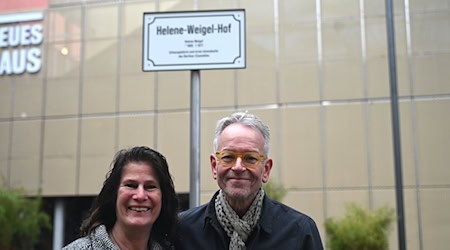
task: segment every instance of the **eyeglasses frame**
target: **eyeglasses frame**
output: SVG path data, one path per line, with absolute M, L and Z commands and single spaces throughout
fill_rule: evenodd
M 268 157 L 263 154 L 255 152 L 249 151 L 241 152 L 237 152 L 230 150 L 225 150 L 227 149 L 215 152 L 215 155 L 218 161 L 222 162 L 224 165 L 234 165 L 237 159 L 237 158 L 241 158 L 242 165 L 246 168 L 248 168 L 252 169 L 256 167 L 258 163 L 262 162 L 267 159 L 267 158 Z M 257 157 L 257 162 L 253 164 L 250 164 L 250 165 L 243 160 L 245 155 L 247 154 L 250 153 L 255 154 L 253 155 Z M 221 159 L 221 155 L 225 152 L 228 152 L 234 156 L 236 157 L 234 161 L 229 163 L 225 162 Z M 230 166 L 231 169 L 232 166 Z

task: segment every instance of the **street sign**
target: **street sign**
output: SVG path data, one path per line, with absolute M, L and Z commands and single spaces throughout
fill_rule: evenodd
M 241 9 L 235 10 L 205 11 L 170 12 L 158 12 L 144 13 L 143 28 L 143 71 L 186 70 L 217 69 L 246 68 L 245 27 L 245 10 Z

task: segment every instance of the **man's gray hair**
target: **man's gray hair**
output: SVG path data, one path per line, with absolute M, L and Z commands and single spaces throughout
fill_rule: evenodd
M 264 138 L 264 145 L 263 152 L 267 157 L 269 153 L 270 135 L 270 131 L 269 127 L 265 124 L 256 116 L 247 112 L 238 112 L 234 113 L 227 117 L 225 117 L 218 121 L 215 131 L 215 135 L 213 143 L 213 148 L 214 152 L 218 151 L 219 138 L 225 128 L 232 124 L 237 123 L 250 127 L 254 128 L 260 131 Z

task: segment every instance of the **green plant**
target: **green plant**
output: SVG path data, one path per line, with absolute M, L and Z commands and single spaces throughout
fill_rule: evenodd
M 326 240 L 327 247 L 332 250 L 384 250 L 388 249 L 388 233 L 390 230 L 390 226 L 394 219 L 394 209 L 384 206 L 372 211 L 366 211 L 360 206 L 354 203 L 351 203 L 346 205 L 346 213 L 344 217 L 340 219 L 328 218 L 325 220 Z
M 263 185 L 263 188 L 266 194 L 272 199 L 278 201 L 282 201 L 282 200 L 285 196 L 287 193 L 287 191 L 282 184 L 279 184 L 275 182 L 271 181 L 270 181 Z
M 8 190 L 0 188 L 0 249 L 32 249 L 33 245 L 38 242 L 40 234 L 42 228 L 49 228 L 51 227 L 48 215 L 41 211 L 41 199 L 39 198 L 32 199 L 26 198 L 23 191 L 14 189 Z

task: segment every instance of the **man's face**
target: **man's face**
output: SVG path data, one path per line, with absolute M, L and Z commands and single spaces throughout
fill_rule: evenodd
M 219 186 L 223 191 L 230 205 L 234 203 L 243 203 L 249 206 L 255 197 L 262 184 L 268 181 L 269 176 L 272 165 L 272 159 L 259 160 L 255 165 L 246 167 L 243 163 L 244 157 L 237 157 L 235 161 L 227 164 L 213 153 L 210 158 L 213 176 L 217 181 Z M 225 150 L 237 153 L 253 152 L 259 154 L 263 154 L 264 142 L 264 137 L 258 130 L 241 124 L 235 123 L 226 127 L 219 138 L 218 147 L 219 152 Z

